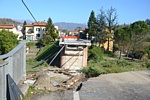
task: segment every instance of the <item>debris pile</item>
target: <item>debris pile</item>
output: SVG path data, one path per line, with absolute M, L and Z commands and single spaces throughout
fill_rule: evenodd
M 45 69 L 40 72 L 36 73 L 37 74 L 28 75 L 28 78 L 26 82 L 29 82 L 29 85 L 31 85 L 35 87 L 35 89 L 40 90 L 46 90 L 51 91 L 64 90 L 77 88 L 75 87 L 77 86 L 83 81 L 84 77 L 81 73 L 75 72 L 70 72 L 67 70 L 60 69 L 56 68 L 58 69 L 52 68 L 54 69 Z

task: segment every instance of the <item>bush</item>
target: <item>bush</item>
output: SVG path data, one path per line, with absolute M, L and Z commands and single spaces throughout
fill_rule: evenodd
M 107 55 L 105 56 L 112 57 L 116 57 L 116 56 L 113 52 L 109 51 L 107 51 L 103 52 Z
M 98 62 L 103 59 L 103 53 L 100 47 L 93 46 L 90 50 L 89 48 L 88 57 L 90 59 L 92 59 L 96 61 L 97 62 Z
M 148 62 L 146 63 L 145 63 L 147 68 L 150 68 L 150 63 Z
M 27 46 L 32 47 L 30 46 L 35 46 L 35 42 L 30 42 L 26 43 L 26 45 Z
M 147 54 L 149 59 L 150 59 L 150 46 L 149 46 L 145 48 L 144 53 Z
M 117 61 L 119 65 L 124 66 L 130 65 L 130 63 L 124 59 L 122 58 Z
M 113 63 L 112 65 L 112 62 L 107 61 L 102 63 L 101 62 L 102 67 L 112 67 Z
M 81 70 L 82 73 L 84 73 L 86 78 L 95 77 L 101 74 L 97 68 L 92 66 L 88 67 L 86 67 Z
M 16 35 L 13 33 L 5 30 L 1 30 L 3 31 L 0 31 L 0 55 L 1 55 L 5 54 L 9 52 L 19 44 L 19 41 L 17 39 L 17 35 Z
M 43 34 L 43 38 L 39 41 L 43 47 L 44 46 L 45 46 L 51 43 L 52 42 L 52 38 L 51 35 L 49 35 Z

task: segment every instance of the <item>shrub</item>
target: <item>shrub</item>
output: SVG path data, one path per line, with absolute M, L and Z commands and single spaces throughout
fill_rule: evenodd
M 81 70 L 81 72 L 83 72 L 84 73 L 86 78 L 95 77 L 101 74 L 97 68 L 92 66 L 88 67 L 86 67 Z
M 11 32 L 5 30 L 1 30 L 3 31 L 0 31 L 0 55 L 1 55 L 5 54 L 9 52 L 18 45 L 19 41 L 17 39 L 17 35 L 16 35 Z
M 148 58 L 150 59 L 150 46 L 149 46 L 145 48 L 144 53 L 147 54 L 148 54 Z
M 145 63 L 147 68 L 150 68 L 150 63 L 148 62 Z
M 130 65 L 130 63 L 124 59 L 122 58 L 117 61 L 119 65 L 124 66 Z
M 105 56 L 112 57 L 116 57 L 116 56 L 113 52 L 109 51 L 107 51 L 103 52 L 107 55 Z
M 26 43 L 26 45 L 27 46 L 32 47 L 30 46 L 35 46 L 35 42 L 30 42 Z
M 103 53 L 100 47 L 99 47 L 94 46 L 90 49 L 89 50 L 88 58 L 91 59 L 96 60 L 94 61 L 98 62 L 103 59 Z
M 101 62 L 102 67 L 112 67 L 112 62 L 107 61 L 102 63 Z

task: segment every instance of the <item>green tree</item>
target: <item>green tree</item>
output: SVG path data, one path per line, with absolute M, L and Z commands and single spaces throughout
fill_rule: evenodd
M 120 52 L 119 59 L 121 58 L 121 53 L 125 51 L 124 48 L 126 44 L 127 46 L 129 39 L 130 41 L 130 34 L 127 30 L 128 27 L 126 26 L 124 27 L 120 27 L 115 30 L 114 35 L 115 42 L 118 46 Z
M 18 45 L 18 43 L 19 43 L 17 39 L 17 35 L 16 35 L 13 33 L 5 30 L 1 30 L 3 31 L 0 31 L 0 55 L 6 54 L 7 53 L 12 50 L 12 49 Z
M 150 59 L 150 46 L 149 46 L 144 49 L 144 53 L 147 54 L 149 59 Z
M 58 39 L 58 31 L 54 26 L 52 22 L 51 18 L 48 18 L 47 25 L 46 26 L 46 30 L 45 34 L 44 34 L 42 39 L 40 41 L 43 46 L 44 46 L 50 43 L 50 41 L 55 41 L 56 39 L 57 37 Z
M 108 44 L 107 51 L 109 51 L 110 45 L 110 41 L 113 41 L 111 40 L 113 37 L 114 31 L 117 25 L 117 16 L 116 9 L 111 7 L 111 8 L 107 10 L 106 17 L 106 28 L 108 29 L 107 34 L 107 38 Z
M 27 25 L 27 22 L 25 20 L 23 24 L 22 30 L 25 31 L 25 25 Z
M 97 23 L 97 30 L 96 39 L 98 43 L 99 41 L 99 47 L 101 43 L 102 45 L 105 41 L 106 43 L 106 20 L 105 13 L 102 8 L 101 10 L 100 8 L 100 12 L 97 16 L 96 25 Z
M 25 25 L 27 25 L 26 21 L 24 21 L 23 26 L 21 31 L 22 31 L 23 36 L 23 40 L 27 39 L 26 38 L 26 36 L 25 32 L 26 28 Z
M 145 21 L 150 27 L 150 19 L 146 19 Z
M 50 35 L 55 42 L 56 37 L 57 39 L 58 37 L 58 32 L 54 26 L 51 19 L 52 18 L 48 18 L 47 24 L 46 27 L 46 35 Z
M 52 39 L 53 38 L 49 35 L 43 34 L 43 36 L 41 40 L 40 41 L 40 42 L 42 46 L 47 46 L 45 45 L 49 44 Z
M 135 52 L 138 47 L 139 49 L 139 47 L 142 42 L 144 38 L 145 40 L 145 36 L 149 33 L 149 26 L 145 23 L 147 22 L 141 21 L 137 21 L 133 23 L 132 23 L 130 27 L 131 27 L 132 33 L 131 34 L 132 48 L 132 52 Z
M 89 37 L 96 36 L 96 20 L 94 11 L 92 9 L 92 11 L 89 18 L 88 23 L 88 34 L 91 36 Z

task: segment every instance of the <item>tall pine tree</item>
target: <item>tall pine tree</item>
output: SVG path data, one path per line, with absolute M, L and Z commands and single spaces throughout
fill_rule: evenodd
M 101 7 L 100 12 L 97 16 L 97 34 L 96 38 L 98 39 L 96 39 L 98 43 L 99 41 L 99 47 L 100 45 L 100 44 L 104 44 L 106 41 L 106 20 L 105 13 Z
M 41 40 L 42 45 L 44 46 L 50 43 L 50 41 L 55 41 L 56 39 L 57 37 L 58 39 L 58 29 L 57 31 L 53 24 L 51 18 L 48 18 L 47 24 L 46 27 L 46 34 L 44 34 L 42 39 Z
M 88 23 L 88 34 L 90 35 L 90 39 L 92 36 L 96 36 L 96 20 L 94 11 L 92 9 L 92 11 L 89 18 Z
M 24 40 L 26 40 L 26 36 L 25 31 L 26 30 L 25 26 L 27 23 L 28 22 L 24 21 L 22 29 L 23 39 Z

